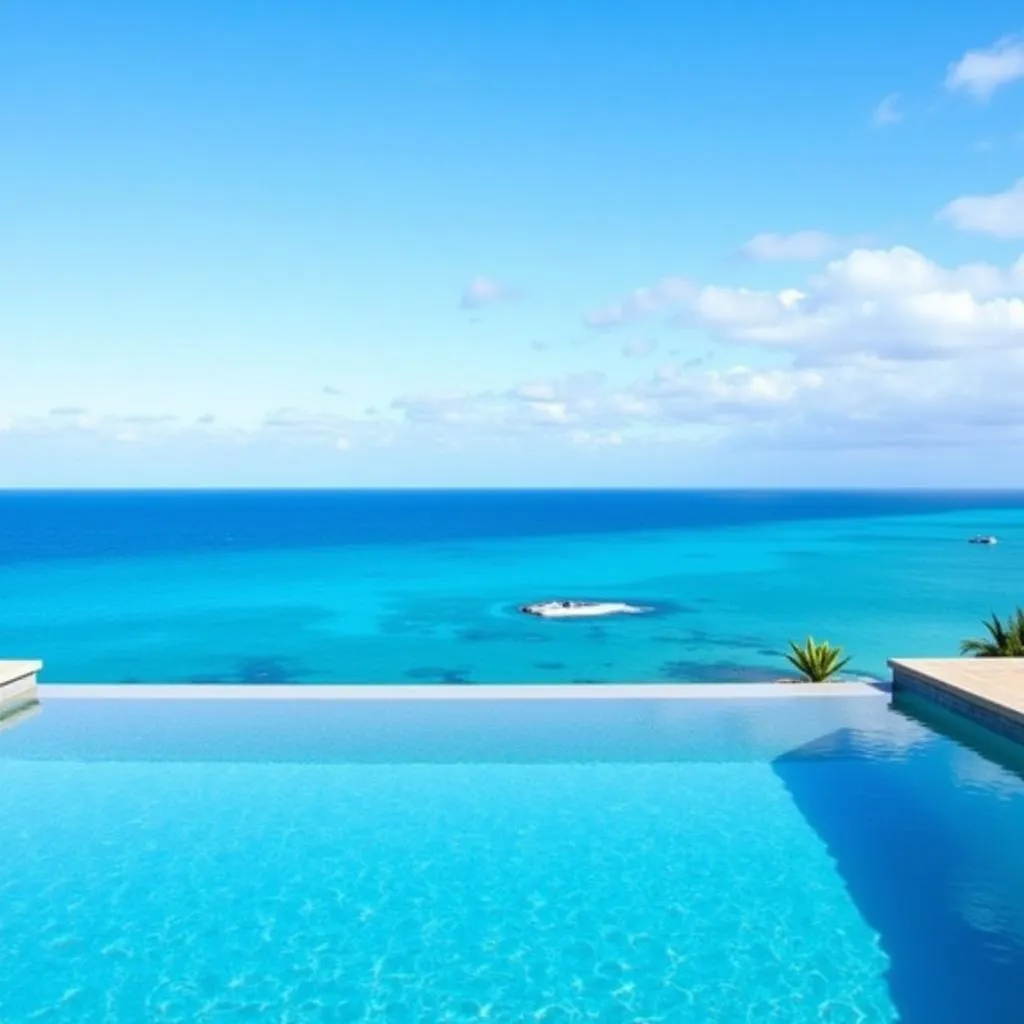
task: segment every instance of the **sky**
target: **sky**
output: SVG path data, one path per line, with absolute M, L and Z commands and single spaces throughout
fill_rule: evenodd
M 0 487 L 497 486 L 1024 487 L 1024 14 L 1018 0 L 943 5 L 907 0 L 851 4 L 582 0 L 201 2 L 197 0 L 6 0 L 0 6 Z

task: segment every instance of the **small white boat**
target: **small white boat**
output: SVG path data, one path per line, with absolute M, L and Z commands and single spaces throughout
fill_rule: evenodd
M 563 600 L 538 602 L 522 606 L 521 611 L 526 614 L 546 618 L 574 618 L 597 617 L 620 614 L 639 614 L 650 610 L 645 608 L 623 602 L 602 602 L 592 601 Z
M 986 545 L 994 545 L 998 544 L 998 538 L 990 535 L 978 535 L 970 538 L 968 542 L 971 544 Z

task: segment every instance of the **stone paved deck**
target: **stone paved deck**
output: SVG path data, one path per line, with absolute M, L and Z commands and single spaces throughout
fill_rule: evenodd
M 893 659 L 888 662 L 893 674 L 893 691 L 897 694 L 903 690 L 922 694 L 998 732 L 1024 743 L 1024 658 L 954 658 L 950 659 Z

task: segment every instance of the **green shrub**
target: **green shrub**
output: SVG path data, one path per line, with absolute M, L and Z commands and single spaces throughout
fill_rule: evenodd
M 841 670 L 851 659 L 842 657 L 843 649 L 826 642 L 816 642 L 812 637 L 808 637 L 802 646 L 790 640 L 790 652 L 786 656 L 788 661 L 810 682 L 824 682 Z

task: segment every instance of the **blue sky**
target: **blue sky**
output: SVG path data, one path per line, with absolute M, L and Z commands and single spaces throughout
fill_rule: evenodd
M 0 481 L 11 486 L 236 485 L 1024 485 L 1013 459 L 1024 434 L 1024 170 L 1024 12 L 996 0 L 944 10 L 918 2 L 681 5 L 669 2 L 458 3 L 237 3 L 8 0 L 0 9 Z

